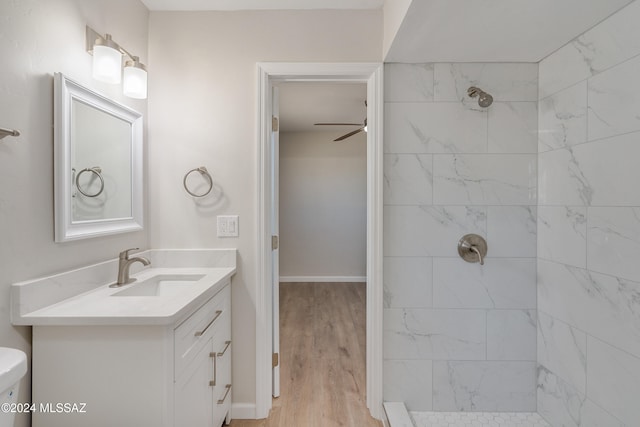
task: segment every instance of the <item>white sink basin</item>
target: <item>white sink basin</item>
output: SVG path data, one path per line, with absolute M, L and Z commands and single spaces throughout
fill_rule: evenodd
M 176 295 L 188 289 L 190 285 L 206 276 L 199 274 L 179 274 L 175 275 L 169 274 L 161 274 L 130 285 L 125 285 L 126 289 L 117 292 L 111 295 L 123 297 L 130 296 L 171 296 Z

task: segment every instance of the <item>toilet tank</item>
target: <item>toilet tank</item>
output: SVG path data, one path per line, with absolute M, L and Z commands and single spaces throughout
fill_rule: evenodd
M 26 354 L 19 350 L 10 348 L 0 347 L 0 427 L 12 427 L 14 422 L 15 414 L 12 410 L 16 410 L 13 404 L 20 403 L 26 403 L 17 401 L 19 385 L 20 380 L 23 378 L 27 371 L 27 361 Z

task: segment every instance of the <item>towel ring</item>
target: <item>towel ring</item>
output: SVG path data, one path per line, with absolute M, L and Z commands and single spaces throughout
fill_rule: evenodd
M 93 198 L 99 196 L 103 192 L 104 188 L 104 179 L 101 173 L 102 171 L 101 167 L 95 166 L 97 167 L 86 168 L 77 173 L 76 177 L 75 182 L 76 187 L 79 192 L 86 197 Z M 83 191 L 79 183 L 80 176 L 86 172 L 90 172 L 98 177 L 100 181 L 100 189 L 94 194 L 90 194 Z
M 184 177 L 183 181 L 183 185 L 185 189 L 191 196 L 199 198 L 208 195 L 212 191 L 213 185 L 213 180 L 211 175 L 206 168 L 207 167 L 202 166 L 202 167 L 195 168 L 187 172 Z M 206 176 L 209 181 L 209 187 L 207 191 L 202 194 L 196 194 L 190 190 L 187 186 L 187 179 L 189 175 L 194 172 L 199 172 L 201 175 Z

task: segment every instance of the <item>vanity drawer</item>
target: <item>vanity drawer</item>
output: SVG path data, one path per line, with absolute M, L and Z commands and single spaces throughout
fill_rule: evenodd
M 175 372 L 174 373 L 176 379 L 198 351 L 197 350 L 213 336 L 215 335 L 217 340 L 226 340 L 230 339 L 230 286 L 227 284 L 222 290 L 207 302 L 199 309 L 182 323 L 174 330 Z

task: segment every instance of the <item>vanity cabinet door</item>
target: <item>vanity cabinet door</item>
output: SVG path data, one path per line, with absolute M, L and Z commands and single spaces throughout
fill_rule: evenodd
M 230 413 L 232 397 L 231 366 L 231 341 L 227 340 L 219 344 L 219 349 L 217 355 L 217 371 L 218 381 L 215 392 L 213 409 L 214 413 L 214 426 L 217 427 L 223 425 L 223 422 L 230 423 L 231 418 Z M 224 335 L 230 336 L 230 327 L 228 332 L 225 331 Z
M 174 391 L 175 419 L 174 426 L 205 427 L 213 426 L 213 416 L 214 392 L 216 388 L 209 382 L 214 380 L 215 360 L 213 337 L 210 337 L 206 343 L 198 351 L 190 365 L 175 382 Z

